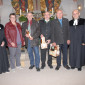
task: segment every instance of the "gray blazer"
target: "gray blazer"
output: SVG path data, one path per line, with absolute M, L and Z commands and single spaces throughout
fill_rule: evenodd
M 39 45 L 39 42 L 40 30 L 38 22 L 34 20 L 32 20 L 31 31 L 31 35 L 33 38 L 33 40 L 31 40 L 31 47 Z M 26 47 L 28 47 L 28 38 L 26 38 L 25 33 L 26 33 L 26 29 L 28 29 L 28 20 L 26 23 L 25 21 L 22 25 L 22 34 L 25 40 Z
M 53 20 L 51 24 L 53 25 L 51 25 L 52 27 L 52 32 L 51 30 L 52 34 L 51 39 L 52 42 L 56 42 L 56 44 L 62 44 L 66 42 L 68 39 L 69 41 L 69 23 L 68 19 L 64 18 L 62 18 L 62 28 L 61 25 L 58 19 Z

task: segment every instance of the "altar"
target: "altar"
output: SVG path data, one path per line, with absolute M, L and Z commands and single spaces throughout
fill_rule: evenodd
M 11 0 L 11 3 L 13 7 L 15 10 L 17 16 L 19 16 L 19 21 L 22 22 L 23 22 L 23 18 L 25 22 L 26 21 L 25 17 L 26 19 L 26 15 L 28 12 L 32 12 L 34 16 L 34 19 L 38 21 L 43 18 L 43 13 L 46 13 L 44 12 L 49 11 L 51 14 L 52 18 L 55 17 L 55 14 L 59 7 L 61 3 L 61 0 Z

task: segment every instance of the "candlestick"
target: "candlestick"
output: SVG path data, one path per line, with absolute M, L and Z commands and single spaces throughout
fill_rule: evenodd
M 54 9 L 52 7 L 52 16 L 54 13 Z
M 45 10 L 47 13 L 47 6 Z
M 20 10 L 20 17 L 21 15 L 21 8 Z
M 27 12 L 28 14 L 28 10 L 27 8 Z

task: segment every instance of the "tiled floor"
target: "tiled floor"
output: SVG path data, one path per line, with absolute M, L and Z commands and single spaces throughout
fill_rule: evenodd
M 0 85 L 85 85 L 85 67 L 83 67 L 82 71 L 78 72 L 80 71 L 77 71 L 77 69 L 72 70 L 72 69 L 70 70 L 66 70 L 62 65 L 61 68 L 57 71 L 55 70 L 56 64 L 54 59 L 53 69 L 51 69 L 47 66 L 44 68 L 46 69 L 44 69 L 39 72 L 38 73 L 34 67 L 32 70 L 30 70 L 28 69 L 30 65 L 29 64 L 29 59 L 27 55 L 27 53 L 23 53 L 21 57 L 21 62 L 23 69 L 16 69 L 15 72 L 11 71 L 8 73 L 6 73 L 0 74 Z

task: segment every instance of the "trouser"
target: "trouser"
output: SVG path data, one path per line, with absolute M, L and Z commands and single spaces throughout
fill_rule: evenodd
M 63 54 L 63 66 L 66 66 L 67 64 L 67 50 L 68 46 L 67 43 L 62 44 L 58 45 L 60 46 L 60 54 L 57 58 L 57 66 L 61 66 L 61 50 Z
M 27 48 L 29 56 L 30 62 L 31 67 L 32 66 L 35 65 L 37 69 L 39 67 L 40 61 L 39 48 L 39 46 L 37 46 L 31 47 L 30 40 L 28 40 L 28 48 Z M 35 59 L 34 61 L 34 56 L 35 54 Z M 33 52 L 34 50 L 34 55 L 33 56 Z M 35 63 L 35 64 L 34 65 L 34 63 Z
M 21 50 L 21 44 L 19 44 L 19 46 L 18 44 L 16 48 L 12 47 L 9 47 L 9 51 L 10 53 L 9 57 L 10 59 L 10 63 L 11 69 L 14 69 L 15 67 L 15 63 L 16 61 L 16 66 L 21 66 L 20 62 Z
M 45 66 L 46 57 L 46 53 L 48 50 L 48 61 L 47 62 L 49 66 L 52 65 L 52 57 L 53 56 L 49 55 L 49 50 L 50 46 L 49 45 L 47 49 L 41 49 L 41 58 L 42 66 Z

